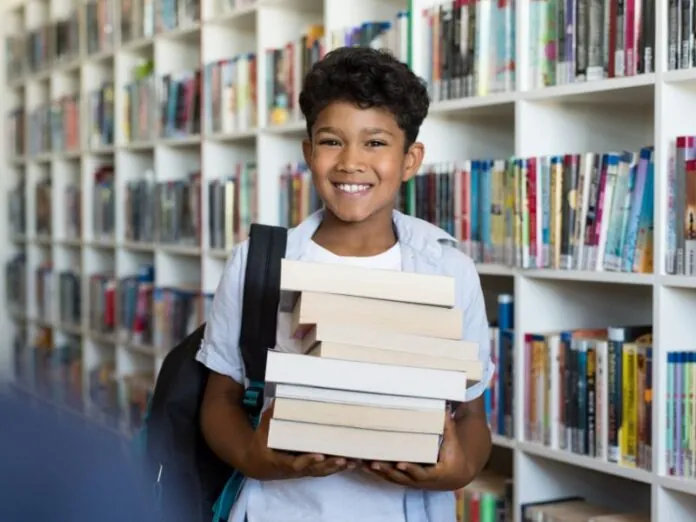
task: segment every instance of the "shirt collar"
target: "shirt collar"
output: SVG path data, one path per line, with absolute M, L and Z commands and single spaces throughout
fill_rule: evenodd
M 425 221 L 404 214 L 394 209 L 392 214 L 396 231 L 401 245 L 425 256 L 431 262 L 442 256 L 442 242 L 448 242 L 456 244 L 456 240 L 443 230 Z M 324 209 L 320 209 L 314 212 L 295 228 L 289 229 L 286 256 L 290 259 L 301 259 L 308 249 L 309 243 L 317 230 L 323 218 Z

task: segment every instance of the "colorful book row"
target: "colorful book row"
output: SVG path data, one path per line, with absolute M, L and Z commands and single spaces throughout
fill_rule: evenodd
M 432 101 L 441 101 L 513 91 L 515 87 L 516 69 L 515 33 L 516 17 L 514 0 L 501 0 L 494 2 L 478 2 L 467 0 L 451 0 L 423 10 L 421 14 L 425 59 L 428 68 L 424 76 L 428 83 Z
M 479 263 L 494 263 L 524 268 L 651 273 L 653 266 L 653 234 L 654 164 L 652 147 L 646 147 L 637 152 L 630 151 L 557 155 L 523 158 L 469 160 L 426 166 L 414 179 L 403 185 L 398 206 L 403 212 L 426 220 L 444 229 L 460 241 L 462 250 Z
M 538 88 L 611 78 L 627 77 L 655 72 L 655 52 L 656 2 L 652 0 L 634 0 L 606 1 L 580 0 L 576 3 L 570 3 L 563 0 L 538 0 L 529 3 L 530 38 L 528 47 L 530 60 L 530 88 Z
M 556 450 L 563 450 L 609 462 L 650 471 L 652 467 L 653 428 L 652 421 L 653 360 L 652 327 L 648 325 L 635 325 L 604 328 L 568 330 L 551 333 L 525 333 L 525 344 L 521 355 L 524 359 L 525 393 L 522 399 L 525 440 L 542 444 Z

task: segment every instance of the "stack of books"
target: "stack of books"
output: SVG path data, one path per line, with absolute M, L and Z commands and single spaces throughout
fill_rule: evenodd
M 447 277 L 358 267 L 283 260 L 281 270 L 281 312 L 292 314 L 292 333 L 301 347 L 299 354 L 269 350 L 266 371 L 267 396 L 274 398 L 274 408 L 269 430 L 268 446 L 277 450 L 331 455 L 357 459 L 431 464 L 437 462 L 445 418 L 451 404 L 465 401 L 467 387 L 481 379 L 483 371 L 476 343 L 461 340 L 463 312 L 455 307 L 455 280 Z

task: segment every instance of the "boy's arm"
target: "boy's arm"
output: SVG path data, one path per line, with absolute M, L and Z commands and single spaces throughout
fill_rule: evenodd
M 247 477 L 259 480 L 273 480 L 295 478 L 305 476 L 323 476 L 343 469 L 345 463 L 344 459 L 326 459 L 321 455 L 305 454 L 296 456 L 268 449 L 267 444 L 269 422 L 272 412 L 272 408 L 265 411 L 256 430 L 251 425 L 242 404 L 244 390 L 243 386 L 230 378 L 216 373 L 210 373 L 201 409 L 201 427 L 206 442 L 217 456 Z
M 465 284 L 470 291 L 466 298 L 467 305 L 464 310 L 464 339 L 474 339 L 479 345 L 479 359 L 484 362 L 483 379 L 467 390 L 468 401 L 461 403 L 454 414 L 457 438 L 464 457 L 465 469 L 460 482 L 450 489 L 459 489 L 473 480 L 481 471 L 488 461 L 492 447 L 492 440 L 483 395 L 494 373 L 494 366 L 491 359 L 490 333 L 484 298 L 479 277 L 473 262 L 469 262 L 466 271 Z
M 462 450 L 464 466 L 463 472 L 460 477 L 460 481 L 454 483 L 450 489 L 459 489 L 472 481 L 482 470 L 488 461 L 492 447 L 491 433 L 488 425 L 483 396 L 479 397 L 471 401 L 463 403 L 456 409 L 454 420 L 456 428 L 457 441 Z
M 328 459 L 320 455 L 307 455 L 295 456 L 267 449 L 268 426 L 272 409 L 263 414 L 259 427 L 254 430 L 243 407 L 244 381 L 244 367 L 238 343 L 242 313 L 243 285 L 248 245 L 245 241 L 234 249 L 227 263 L 215 293 L 206 326 L 204 338 L 195 358 L 211 370 L 201 406 L 201 428 L 207 444 L 218 457 L 248 477 L 264 480 L 305 476 L 323 476 L 345 469 L 348 465 L 344 459 Z
M 255 462 L 249 455 L 254 439 L 254 431 L 242 406 L 244 387 L 229 377 L 212 372 L 209 377 L 201 407 L 201 426 L 203 435 L 209 447 L 219 458 L 249 477 L 260 478 L 269 474 L 268 470 L 263 470 L 263 462 Z

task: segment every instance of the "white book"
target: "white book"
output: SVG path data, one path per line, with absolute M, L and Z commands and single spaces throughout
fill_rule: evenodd
M 341 404 L 318 401 L 309 401 L 285 398 L 276 398 L 273 407 L 273 419 L 364 429 L 418 433 L 443 434 L 446 410 L 437 411 L 427 410 L 413 410 L 367 406 L 351 404 Z
M 479 382 L 483 377 L 483 363 L 478 360 L 464 360 L 459 358 L 439 357 L 423 354 L 393 350 L 389 350 L 331 342 L 319 342 L 312 347 L 308 354 L 313 356 L 350 361 L 355 361 L 390 365 L 460 371 L 464 373 L 468 380 Z
M 365 327 L 379 328 L 407 334 L 450 339 L 462 339 L 463 317 L 461 310 L 454 308 L 448 308 L 352 296 L 311 292 L 302 292 L 293 311 L 291 331 L 294 337 L 302 339 L 312 327 L 321 322 L 340 321 L 358 328 Z
M 334 294 L 450 308 L 456 306 L 455 281 L 451 277 L 391 270 L 281 259 L 281 278 L 280 287 L 283 293 L 282 309 L 290 309 L 294 304 L 298 293 L 307 292 Z
M 351 404 L 367 406 L 413 410 L 444 411 L 446 404 L 446 400 L 373 393 L 356 391 L 349 391 L 290 384 L 267 384 L 266 396 L 276 398 L 284 398 L 326 402 L 341 404 Z
M 373 430 L 271 419 L 268 440 L 268 447 L 273 449 L 306 453 L 316 453 L 341 456 L 358 459 L 403 462 L 413 462 L 433 464 L 437 462 L 441 437 L 437 434 Z
M 355 324 L 345 323 L 341 317 L 341 322 L 333 321 L 323 321 L 316 324 L 302 340 L 303 350 L 307 353 L 316 343 L 323 342 L 346 344 L 392 351 L 405 352 L 426 355 L 434 357 L 453 358 L 467 361 L 478 360 L 479 347 L 476 342 L 457 339 L 450 339 L 414 334 L 408 334 L 371 325 L 362 325 L 358 328 Z
M 350 361 L 317 357 L 302 354 L 279 352 L 270 349 L 268 353 L 265 378 L 267 383 L 278 384 L 292 384 L 331 389 L 439 399 L 462 402 L 466 399 L 467 381 L 466 375 L 461 372 Z

